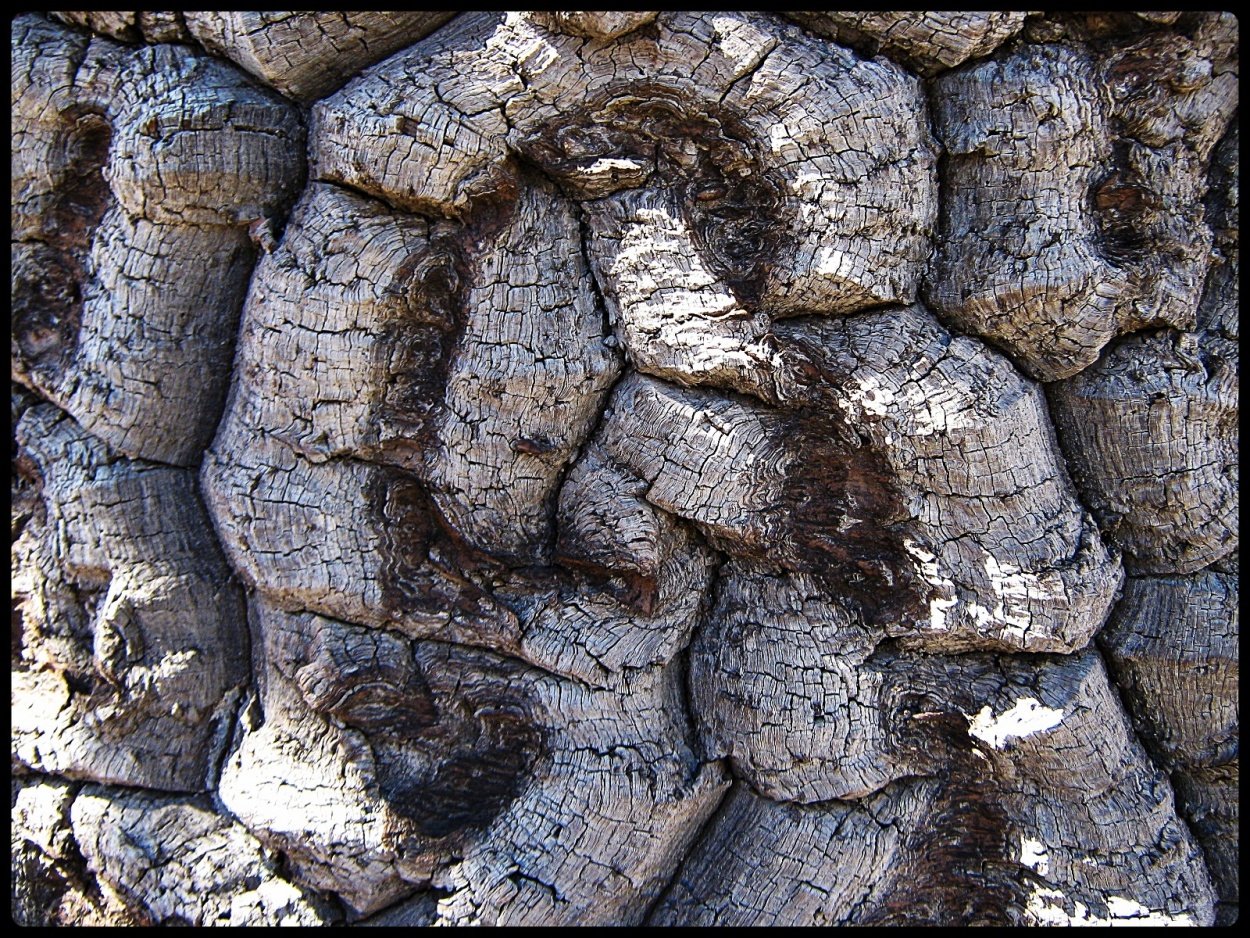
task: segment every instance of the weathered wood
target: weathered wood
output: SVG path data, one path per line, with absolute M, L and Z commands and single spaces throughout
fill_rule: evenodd
M 658 13 L 642 11 L 614 11 L 592 12 L 577 11 L 573 12 L 554 12 L 547 14 L 540 13 L 536 15 L 536 20 L 551 29 L 586 38 L 607 41 L 616 39 L 654 21 Z
M 330 94 L 367 67 L 428 35 L 453 17 L 456 13 L 427 11 L 385 12 L 356 11 L 352 12 L 193 12 L 185 14 L 186 28 L 208 51 L 224 56 L 270 86 L 304 104 Z
M 75 796 L 70 812 L 74 836 L 89 869 L 143 913 L 150 925 L 222 926 L 275 925 L 289 926 L 330 924 L 338 918 L 332 906 L 310 890 L 290 883 L 278 875 L 278 863 L 242 825 L 221 815 L 202 799 L 170 797 L 88 784 Z
M 1096 57 L 1063 45 L 1026 46 L 1006 57 L 946 74 L 935 85 L 935 130 L 946 151 L 944 216 L 928 301 L 955 324 L 1003 346 L 1030 376 L 1047 381 L 1069 377 L 1096 361 L 1100 351 L 1116 334 L 1148 326 L 1191 328 L 1210 258 L 1210 232 L 1203 223 L 1204 164 L 1238 104 L 1235 55 L 1224 32 L 1212 26 L 1192 39 L 1174 34 L 1156 34 Z
M 1124 598 L 1098 639 L 1138 732 L 1157 761 L 1170 772 L 1177 791 L 1178 810 L 1189 821 L 1206 854 L 1207 865 L 1224 903 L 1238 902 L 1239 837 L 1237 832 L 1239 723 L 1238 716 L 1238 575 L 1206 571 L 1189 576 L 1129 578 Z
M 171 43 L 176 42 L 183 43 L 192 41 L 183 12 L 174 11 L 163 12 L 145 11 L 53 11 L 50 16 L 66 24 L 84 27 L 92 32 L 125 42 Z
M 1218 765 L 1236 757 L 1238 742 L 1237 693 L 1238 677 L 1237 576 L 1207 572 L 1185 577 L 1128 578 L 1123 599 L 1097 641 L 1106 654 L 1123 696 L 1138 725 L 1138 729 L 1152 752 L 1167 768 Z
M 426 884 L 448 892 L 438 905 L 437 918 L 445 924 L 635 923 L 667 881 L 725 786 L 720 766 L 702 762 L 688 744 L 678 671 L 673 667 L 636 671 L 612 691 L 594 690 L 489 654 L 453 645 L 408 641 L 399 633 L 351 626 L 311 615 L 286 615 L 261 603 L 253 620 L 264 722 L 250 727 L 224 769 L 220 796 L 229 809 L 270 846 L 282 850 L 309 883 L 335 891 L 358 913 L 369 913 Z
M 14 917 L 25 924 L 1210 924 L 1235 920 L 1238 895 L 1237 627 L 1238 107 L 1236 18 L 1220 13 L 806 13 L 577 12 L 428 14 L 101 12 L 18 17 L 13 28 L 13 766 Z
M 1236 344 L 1200 334 L 1165 332 L 1128 337 L 1105 354 L 1097 365 L 1054 388 L 1051 398 L 1057 426 L 1076 481 L 1109 540 L 1124 551 L 1130 571 L 1146 573 L 1184 573 L 1194 571 L 1238 548 L 1238 385 Z
M 687 176 L 687 199 L 706 202 L 704 239 L 738 277 L 756 281 L 757 305 L 766 312 L 844 311 L 866 305 L 912 300 L 934 221 L 933 145 L 924 123 L 919 83 L 888 63 L 859 61 L 853 54 L 757 16 L 664 14 L 650 27 L 603 45 L 548 31 L 528 16 L 467 16 L 357 80 L 311 110 L 312 163 L 315 178 L 348 185 L 406 209 L 461 216 L 475 199 L 508 185 L 508 150 L 519 152 L 583 198 L 597 198 L 620 189 Z M 702 139 L 708 133 L 725 138 L 713 149 Z M 668 142 L 657 155 L 650 152 L 652 140 Z
M 14 923 L 23 927 L 55 925 L 91 926 L 96 925 L 112 926 L 142 924 L 144 917 L 106 884 L 98 884 L 87 869 L 73 836 L 70 825 L 70 807 L 80 785 L 51 776 L 29 776 L 11 778 L 11 911 Z
M 1025 19 L 1024 12 L 887 12 L 857 13 L 832 11 L 828 12 L 788 12 L 784 15 L 812 31 L 843 44 L 861 48 L 866 55 L 875 55 L 879 51 L 926 76 L 931 76 L 962 63 L 968 59 L 987 55 L 1021 30 Z
M 806 688 L 801 705 L 837 726 L 824 737 L 848 742 L 823 751 L 826 780 L 846 773 L 867 738 L 877 762 L 895 782 L 868 796 L 859 783 L 847 791 L 861 799 L 808 805 L 774 803 L 740 784 L 686 864 L 651 920 L 661 924 L 970 924 L 1094 924 L 1125 919 L 1142 924 L 1211 924 L 1214 897 L 1199 849 L 1173 813 L 1171 787 L 1135 739 L 1096 651 L 1072 656 L 931 656 L 882 652 L 853 670 L 858 687 L 848 709 L 845 696 L 812 693 L 812 677 L 774 671 L 777 687 Z M 790 739 L 770 728 L 744 736 L 733 757 L 739 767 L 747 750 L 764 759 L 784 754 Z M 828 678 L 837 674 L 839 658 L 830 653 L 823 664 Z M 766 637 L 747 631 L 735 639 L 747 647 Z M 722 685 L 722 700 L 742 699 L 734 687 Z
M 15 657 L 12 681 L 14 768 L 171 791 L 200 791 L 212 788 L 241 690 L 248 681 L 242 597 L 221 556 L 189 471 L 120 458 L 54 407 L 43 404 L 26 409 L 17 427 L 17 467 L 29 492 L 27 515 L 13 546 Z
M 254 255 L 247 227 L 283 212 L 301 181 L 302 130 L 292 108 L 250 85 L 233 69 L 181 45 L 128 48 L 26 15 L 13 22 L 13 378 L 39 391 L 128 456 L 182 465 L 194 464 L 211 436 L 227 389 L 237 318 Z

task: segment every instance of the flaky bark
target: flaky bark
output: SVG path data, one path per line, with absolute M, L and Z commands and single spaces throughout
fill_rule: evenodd
M 100 11 L 19 16 L 13 27 L 13 912 L 20 924 L 367 925 L 1208 924 L 1235 920 L 1238 897 L 1238 240 L 1237 23 L 1229 14 L 813 12 L 282 13 Z

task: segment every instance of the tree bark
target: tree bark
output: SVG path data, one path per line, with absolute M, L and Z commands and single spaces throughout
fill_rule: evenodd
M 62 12 L 13 20 L 12 908 L 19 924 L 859 924 L 1200 924 L 1235 921 L 1238 901 L 1238 25 L 1220 13 L 282 13 Z

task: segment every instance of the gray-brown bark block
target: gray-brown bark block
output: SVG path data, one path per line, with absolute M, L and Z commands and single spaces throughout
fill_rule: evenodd
M 253 86 L 231 67 L 180 45 L 129 47 L 78 33 L 28 14 L 13 21 L 12 136 L 13 376 L 63 407 L 90 430 L 127 455 L 181 465 L 194 464 L 212 434 L 226 391 L 237 321 L 254 256 L 248 228 L 283 213 L 301 179 L 302 128 L 291 106 Z
M 226 57 L 268 85 L 304 104 L 330 94 L 364 69 L 433 32 L 456 14 L 452 12 L 417 11 L 395 12 L 234 12 L 197 12 L 185 14 L 187 30 L 211 52 Z
M 794 675 L 776 672 L 777 685 L 808 688 L 799 698 L 842 727 L 830 737 L 851 740 L 850 750 L 875 736 L 877 760 L 898 780 L 863 798 L 807 805 L 775 803 L 739 784 L 652 917 L 659 924 L 965 924 L 1211 924 L 1214 894 L 1198 846 L 1174 814 L 1172 789 L 1138 743 L 1095 651 L 1073 656 L 932 656 L 883 652 L 858 667 L 858 701 L 831 707 Z M 766 731 L 747 738 L 766 757 L 784 753 L 784 740 Z M 847 769 L 849 752 L 836 750 L 817 777 L 834 780 Z M 743 699 L 736 689 L 725 687 L 724 699 Z M 748 633 L 731 641 L 752 642 Z
M 284 850 L 305 881 L 338 892 L 356 912 L 369 913 L 426 884 L 450 893 L 438 902 L 438 920 L 447 924 L 636 922 L 665 883 L 725 787 L 720 767 L 701 762 L 689 747 L 677 671 L 672 667 L 635 671 L 614 691 L 598 691 L 484 652 L 435 642 L 411 642 L 399 633 L 353 626 L 310 615 L 288 615 L 261 603 L 253 616 L 264 722 L 253 721 L 224 769 L 221 791 L 223 802 L 271 847 Z
M 829 12 L 788 12 L 784 15 L 814 32 L 844 44 L 864 47 L 867 54 L 883 53 L 926 76 L 931 76 L 975 57 L 985 56 L 1022 29 L 1025 17 L 1024 12 L 941 12 L 927 11 L 862 13 L 833 11 Z
M 319 896 L 278 876 L 275 860 L 242 825 L 214 811 L 202 799 L 178 798 L 90 785 L 79 791 L 70 810 L 73 831 L 89 869 L 146 915 L 152 925 L 231 926 L 281 925 L 286 926 L 329 924 L 337 917 L 331 906 Z
M 120 458 L 51 405 L 41 404 L 26 410 L 17 428 L 18 469 L 31 493 L 29 513 L 13 546 L 15 641 L 12 681 L 14 767 L 80 778 L 174 791 L 200 791 L 214 786 L 216 766 L 241 688 L 248 682 L 242 595 L 229 573 L 199 499 L 193 472 Z

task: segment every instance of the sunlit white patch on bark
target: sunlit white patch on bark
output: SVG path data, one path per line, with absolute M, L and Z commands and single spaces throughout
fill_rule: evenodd
M 1048 853 L 1043 842 L 1021 835 L 1021 849 L 1020 862 L 1033 869 L 1042 876 L 1048 875 L 1050 869 Z
M 1045 707 L 1034 697 L 1024 697 L 1018 699 L 1015 705 L 995 718 L 992 708 L 987 704 L 970 722 L 969 734 L 1000 750 L 1004 749 L 1008 739 L 1025 737 L 1054 728 L 1062 721 L 1064 710 Z

